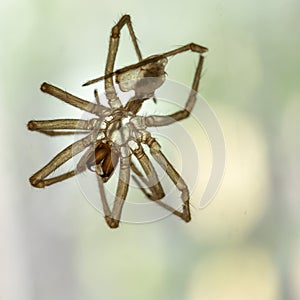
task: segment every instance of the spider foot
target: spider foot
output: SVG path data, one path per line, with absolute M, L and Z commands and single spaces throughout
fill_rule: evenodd
M 105 216 L 105 219 L 107 223 L 110 228 L 118 228 L 119 224 L 119 220 L 117 220 L 109 216 Z
M 189 204 L 184 204 L 183 206 L 183 210 L 181 218 L 186 222 L 187 222 L 187 223 L 191 221 L 191 215 L 190 213 Z
M 187 223 L 191 221 L 192 217 L 191 219 L 191 215 L 189 203 L 185 204 L 183 204 L 182 208 L 182 212 L 180 216 L 182 220 L 183 220 Z
M 44 182 L 42 180 L 38 179 L 37 179 L 34 177 L 30 177 L 29 182 L 30 180 L 31 185 L 37 188 L 44 188 L 45 186 Z
M 136 183 L 140 189 L 147 198 L 152 201 L 156 201 L 161 199 L 166 195 L 162 192 L 164 191 L 159 191 L 156 193 L 150 193 L 143 187 L 141 182 L 143 182 L 147 187 L 151 186 L 150 182 L 144 178 L 142 177 L 140 177 L 140 182 L 136 176 L 132 176 L 133 179 Z

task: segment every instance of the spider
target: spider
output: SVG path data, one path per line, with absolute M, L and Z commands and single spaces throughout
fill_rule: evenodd
M 139 48 L 129 15 L 123 15 L 116 25 L 112 27 L 104 76 L 86 82 L 83 87 L 104 79 L 105 93 L 109 107 L 100 104 L 98 92 L 94 89 L 95 103 L 81 99 L 48 83 L 41 84 L 41 91 L 57 98 L 71 105 L 96 116 L 90 120 L 72 119 L 40 120 L 33 120 L 28 122 L 27 129 L 52 136 L 74 133 L 87 133 L 84 137 L 74 142 L 59 153 L 46 165 L 29 178 L 31 185 L 37 188 L 42 188 L 65 180 L 88 169 L 95 172 L 98 182 L 105 220 L 110 228 L 118 228 L 122 209 L 127 195 L 131 170 L 133 173 L 132 177 L 146 197 L 155 202 L 187 222 L 191 220 L 188 188 L 183 179 L 164 155 L 158 142 L 147 130 L 148 127 L 167 126 L 188 117 L 195 104 L 204 58 L 203 54 L 209 49 L 197 44 L 191 43 L 161 54 L 150 56 L 144 59 Z M 168 57 L 176 55 L 186 51 L 191 51 L 199 54 L 199 59 L 192 84 L 192 88 L 185 105 L 184 109 L 168 115 L 158 115 L 140 116 L 138 113 L 144 101 L 152 98 L 156 103 L 155 92 L 164 82 L 166 74 L 165 69 Z M 176 210 L 161 200 L 165 195 L 156 171 L 149 157 L 144 151 L 145 147 L 150 149 L 150 154 L 181 193 L 182 209 Z M 121 29 L 127 25 L 139 62 L 114 71 L 114 66 L 119 44 Z M 118 180 L 115 197 L 112 207 L 108 204 L 105 194 L 104 185 L 111 177 L 118 162 L 120 164 Z M 85 150 L 85 151 L 74 169 L 60 175 L 49 177 L 54 171 L 70 159 Z M 122 92 L 133 91 L 135 95 L 123 106 L 114 84 L 114 79 Z M 140 169 L 133 163 L 132 156 L 136 156 Z

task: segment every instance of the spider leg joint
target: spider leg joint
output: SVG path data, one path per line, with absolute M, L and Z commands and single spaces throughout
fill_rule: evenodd
M 37 127 L 36 122 L 34 121 L 29 121 L 27 124 L 28 131 L 29 130 L 34 131 Z
M 36 179 L 33 175 L 32 178 L 31 176 L 29 180 L 31 184 L 31 185 L 37 188 L 44 188 L 45 186 L 44 182 L 42 180 Z
M 140 116 L 134 116 L 136 117 L 132 117 L 130 121 L 134 126 L 136 129 L 141 130 L 145 130 L 147 127 L 145 123 L 145 118 L 144 118 Z

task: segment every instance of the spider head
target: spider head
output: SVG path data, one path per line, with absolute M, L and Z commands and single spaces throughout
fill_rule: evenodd
M 134 90 L 137 98 L 146 99 L 153 97 L 155 90 L 159 88 L 163 84 L 165 80 L 165 67 L 167 63 L 167 58 L 162 58 L 155 60 L 155 56 L 150 56 L 144 60 L 151 60 L 151 62 L 137 68 L 129 70 L 123 73 L 117 74 L 116 81 L 123 92 Z

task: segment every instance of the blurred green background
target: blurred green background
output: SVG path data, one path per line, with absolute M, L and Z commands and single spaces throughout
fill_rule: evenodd
M 300 2 L 295 0 L 279 1 L 239 1 L 235 0 L 213 1 L 93 1 L 66 1 L 2 0 L 0 14 L 0 118 L 1 141 L 0 274 L 0 298 L 8 300 L 63 299 L 165 299 L 209 300 L 261 299 L 265 300 L 300 299 L 299 172 L 299 121 L 300 117 L 299 60 Z M 27 120 L 80 117 L 81 112 L 41 93 L 38 88 L 43 81 L 52 83 L 76 95 L 92 100 L 92 89 L 81 89 L 82 83 L 103 73 L 111 27 L 125 13 L 130 13 L 144 56 L 160 53 L 192 41 L 208 47 L 210 51 L 207 55 L 200 91 L 215 111 L 223 128 L 227 152 L 227 164 L 223 184 L 213 202 L 203 210 L 193 209 L 193 220 L 188 225 L 173 216 L 148 224 L 122 224 L 118 230 L 109 230 L 100 214 L 83 198 L 75 178 L 40 191 L 29 185 L 27 178 L 65 146 L 72 142 L 72 138 L 51 138 L 26 131 Z M 191 82 L 197 60 L 195 55 L 187 53 L 171 60 L 167 70 L 169 78 L 187 85 Z M 120 50 L 116 65 L 121 66 L 137 61 L 126 28 L 122 34 Z

